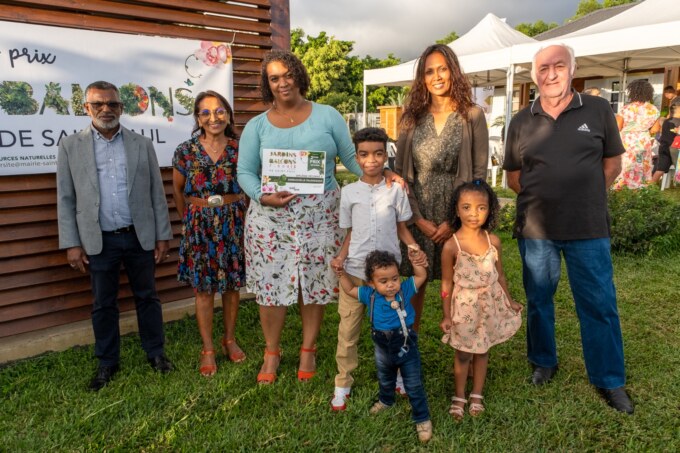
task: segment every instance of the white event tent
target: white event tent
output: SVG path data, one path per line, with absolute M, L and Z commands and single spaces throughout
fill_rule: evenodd
M 629 71 L 680 65 L 680 11 L 677 0 L 646 0 L 615 16 L 601 22 L 551 40 L 536 41 L 521 34 L 490 13 L 467 34 L 450 44 L 459 57 L 462 68 L 473 80 L 486 72 L 488 84 L 502 84 L 503 80 L 506 87 L 506 117 L 511 116 L 512 87 L 516 80 L 516 75 L 522 74 L 520 81 L 529 81 L 528 74 L 533 56 L 540 48 L 559 43 L 567 44 L 574 49 L 577 60 L 576 77 L 600 76 L 604 77 L 621 76 L 621 89 L 625 90 L 626 76 Z M 405 85 L 410 84 L 417 59 L 394 67 L 364 71 L 364 114 L 366 103 L 366 85 Z M 510 39 L 526 39 L 522 42 L 492 41 L 498 46 L 484 50 L 480 48 L 471 51 L 464 45 L 458 51 L 456 44 L 474 33 L 476 40 L 484 40 L 483 35 L 491 34 L 490 29 Z
M 513 45 L 537 43 L 534 39 L 523 34 L 511 27 L 503 20 L 490 13 L 465 34 L 448 45 L 454 50 L 465 73 L 473 79 L 473 83 L 477 80 L 483 81 L 484 85 L 491 85 L 501 81 L 505 84 L 508 70 L 512 69 L 511 60 L 511 54 Z M 364 71 L 363 114 L 366 119 L 366 100 L 367 86 L 371 85 L 394 86 L 403 86 L 410 85 L 413 80 L 418 59 L 390 67 Z
M 621 89 L 625 89 L 626 75 L 629 71 L 680 65 L 680 8 L 677 0 L 646 0 L 611 18 L 557 38 L 528 45 L 523 44 L 512 47 L 512 59 L 515 64 L 526 68 L 530 67 L 533 56 L 539 48 L 558 43 L 563 43 L 573 47 L 577 59 L 576 77 L 600 76 L 605 77 L 622 76 Z

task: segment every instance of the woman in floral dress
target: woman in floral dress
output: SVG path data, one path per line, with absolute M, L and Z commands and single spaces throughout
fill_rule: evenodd
M 486 178 L 488 161 L 488 132 L 484 111 L 472 103 L 470 83 L 462 71 L 456 55 L 451 48 L 445 45 L 436 44 L 428 47 L 420 56 L 411 90 L 408 96 L 401 121 L 402 131 L 397 143 L 396 172 L 406 179 L 410 188 L 409 201 L 413 214 L 409 227 L 420 248 L 427 254 L 429 281 L 441 278 L 441 256 L 443 244 L 454 234 L 448 220 L 450 203 L 454 190 L 463 183 Z M 411 301 L 416 311 L 415 331 L 419 328 L 427 284 L 423 284 Z M 410 263 L 404 259 L 401 268 L 402 275 L 412 275 Z M 402 256 L 407 256 L 407 251 L 402 244 Z
M 646 186 L 652 179 L 652 138 L 660 129 L 658 109 L 652 103 L 654 92 L 650 83 L 645 80 L 635 80 L 628 85 L 627 92 L 629 101 L 616 116 L 623 143 L 626 150 L 622 157 L 622 171 L 612 187 L 617 190 L 627 187 L 631 189 L 636 189 Z
M 245 274 L 243 244 L 243 234 L 246 200 L 237 182 L 236 169 L 238 154 L 238 140 L 233 128 L 233 112 L 225 97 L 213 91 L 200 92 L 194 103 L 195 127 L 191 139 L 177 146 L 173 160 L 173 189 L 176 208 L 183 221 L 178 270 L 178 280 L 191 285 L 196 293 L 196 317 L 203 345 L 200 363 L 200 373 L 204 376 L 212 376 L 217 370 L 212 334 L 214 299 L 215 293 L 221 293 L 224 321 L 224 335 L 221 342 L 222 350 L 232 362 L 245 361 L 245 355 L 235 341 L 235 327 L 239 304 L 239 289 L 245 285 Z

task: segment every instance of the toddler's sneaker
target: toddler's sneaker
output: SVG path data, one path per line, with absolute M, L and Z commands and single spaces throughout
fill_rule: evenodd
M 433 432 L 432 424 L 430 420 L 416 424 L 416 428 L 418 436 L 418 438 L 421 443 L 425 443 L 429 442 L 432 436 Z
M 369 412 L 371 415 L 375 415 L 382 411 L 390 408 L 392 406 L 388 406 L 378 400 L 373 405 L 370 409 Z
M 331 401 L 331 407 L 333 411 L 342 411 L 346 410 L 346 401 L 350 396 L 351 388 L 335 387 L 334 395 Z
M 400 371 L 398 371 L 397 376 L 396 383 L 396 387 L 395 389 L 396 393 L 402 396 L 406 397 L 408 396 L 406 392 L 404 384 Z

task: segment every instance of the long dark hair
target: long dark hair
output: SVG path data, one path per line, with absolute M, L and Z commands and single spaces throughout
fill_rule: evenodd
M 478 192 L 487 196 L 489 208 L 487 219 L 481 228 L 487 231 L 492 231 L 497 225 L 500 208 L 498 197 L 486 181 L 478 179 L 471 182 L 467 182 L 456 188 L 453 195 L 448 220 L 454 232 L 461 227 L 462 223 L 457 213 L 457 205 L 462 193 L 467 192 Z
M 310 78 L 304 65 L 298 57 L 291 52 L 282 50 L 272 50 L 265 55 L 261 65 L 261 75 L 260 86 L 262 101 L 267 104 L 272 104 L 274 100 L 274 96 L 270 88 L 267 72 L 267 68 L 268 64 L 275 61 L 279 62 L 288 69 L 298 89 L 303 97 L 307 94 L 310 84 Z
M 405 103 L 404 112 L 400 121 L 402 126 L 406 129 L 413 128 L 428 111 L 431 103 L 431 96 L 425 84 L 425 64 L 428 57 L 435 52 L 439 52 L 444 58 L 451 75 L 451 80 L 449 96 L 459 113 L 466 119 L 468 111 L 473 105 L 471 92 L 472 88 L 467 78 L 462 71 L 457 57 L 449 46 L 441 44 L 435 44 L 426 48 L 419 58 L 413 83 Z
M 208 90 L 199 93 L 194 101 L 193 115 L 195 122 L 192 132 L 192 136 L 197 135 L 204 135 L 205 133 L 198 119 L 199 106 L 203 99 L 209 97 L 213 97 L 219 100 L 227 112 L 229 119 L 229 123 L 225 129 L 224 135 L 231 138 L 238 139 L 238 136 L 234 129 L 234 115 L 233 110 L 226 98 L 220 94 L 212 90 Z

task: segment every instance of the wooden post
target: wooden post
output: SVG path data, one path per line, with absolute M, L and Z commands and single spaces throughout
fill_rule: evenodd
M 271 3 L 271 23 L 272 33 L 271 40 L 274 49 L 290 50 L 290 15 L 289 0 L 271 0 L 270 5 Z

